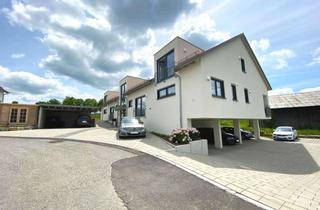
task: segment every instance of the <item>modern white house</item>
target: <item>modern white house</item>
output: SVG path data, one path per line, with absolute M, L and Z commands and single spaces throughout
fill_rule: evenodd
M 4 101 L 4 95 L 10 93 L 4 89 L 0 86 L 0 103 L 3 103 Z
M 270 119 L 267 92 L 271 87 L 244 34 L 240 34 L 206 51 L 179 37 L 175 38 L 154 54 L 154 79 L 145 79 L 128 76 L 119 81 L 119 92 L 109 91 L 105 92 L 105 106 L 102 111 L 103 120 L 115 122 L 121 120 L 121 116 L 137 116 L 144 122 L 146 130 L 168 135 L 176 128 L 185 128 L 189 127 L 202 128 L 213 128 L 214 144 L 216 148 L 222 148 L 222 138 L 220 120 L 225 119 L 232 119 L 234 123 L 235 133 L 241 140 L 239 119 L 246 119 L 251 120 L 256 138 L 260 138 L 259 120 Z

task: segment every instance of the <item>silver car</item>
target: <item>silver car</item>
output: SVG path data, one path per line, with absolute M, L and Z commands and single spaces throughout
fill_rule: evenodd
M 121 123 L 118 130 L 118 134 L 119 138 L 132 136 L 145 137 L 146 135 L 146 131 L 143 122 L 141 122 L 138 118 L 132 117 L 123 117 L 123 120 L 122 118 Z
M 273 133 L 273 140 L 277 141 L 278 140 L 286 140 L 295 141 L 297 139 L 298 133 L 297 135 L 297 130 L 295 128 L 288 126 L 279 126 L 281 127 L 277 127 L 275 131 Z

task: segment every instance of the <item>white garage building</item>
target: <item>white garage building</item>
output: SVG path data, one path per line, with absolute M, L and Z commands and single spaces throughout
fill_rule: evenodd
M 252 120 L 256 138 L 260 138 L 259 120 L 270 119 L 267 92 L 271 87 L 244 34 L 241 34 L 205 51 L 178 36 L 154 54 L 154 79 L 148 80 L 127 76 L 119 82 L 119 92 L 109 91 L 105 93 L 106 106 L 102 110 L 104 120 L 112 121 L 120 121 L 122 116 L 136 116 L 145 122 L 146 130 L 168 135 L 173 129 L 182 127 L 213 128 L 214 132 L 214 143 L 216 148 L 222 148 L 222 141 L 220 125 L 220 119 L 233 119 L 236 134 L 241 140 L 239 119 L 245 119 Z

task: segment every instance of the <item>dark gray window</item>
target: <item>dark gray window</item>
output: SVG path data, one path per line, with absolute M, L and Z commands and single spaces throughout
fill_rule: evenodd
M 120 94 L 121 104 L 124 100 L 124 95 L 126 91 L 127 87 L 127 84 L 125 83 L 121 85 L 120 88 Z
M 157 91 L 157 98 L 159 99 L 164 98 L 166 97 L 175 95 L 175 85 L 172 85 L 161 89 Z
M 245 100 L 246 103 L 249 103 L 249 96 L 248 89 L 245 88 L 244 90 Z
M 231 86 L 232 90 L 232 97 L 233 101 L 237 101 L 237 96 L 236 85 L 232 84 Z
M 174 68 L 175 64 L 174 59 L 174 52 L 173 50 L 159 59 L 157 61 L 157 82 L 160 82 L 174 75 Z
M 225 95 L 224 86 L 224 82 L 221 80 L 213 78 L 211 78 L 211 86 L 212 96 L 221 97 L 223 97 L 224 99 Z
M 10 123 L 16 123 L 17 121 L 18 109 L 11 109 L 10 119 Z
M 135 116 L 145 116 L 145 96 L 141 96 L 141 97 L 135 99 Z
M 132 107 L 132 101 L 131 99 L 128 103 L 128 106 L 131 107 Z
M 244 72 L 246 72 L 245 65 L 245 61 L 242 57 L 240 60 L 241 62 L 241 66 L 242 72 L 246 73 Z
M 22 109 L 20 110 L 19 123 L 25 123 L 26 121 L 27 113 L 27 109 Z

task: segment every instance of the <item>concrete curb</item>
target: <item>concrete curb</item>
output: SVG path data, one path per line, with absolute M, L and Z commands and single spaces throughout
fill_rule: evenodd
M 128 152 L 139 155 L 149 155 L 162 160 L 183 170 L 209 183 L 219 188 L 220 189 L 240 198 L 260 208 L 267 210 L 274 210 L 274 208 L 272 208 L 262 203 L 244 195 L 235 191 L 208 178 L 196 172 L 178 164 L 177 164 L 169 159 L 166 158 L 159 155 L 151 154 L 131 148 L 114 144 L 107 143 L 88 140 L 71 139 L 67 138 L 45 137 L 26 137 L 6 136 L 0 136 L 0 138 L 25 139 L 30 139 L 49 140 L 58 141 L 56 142 L 63 141 L 70 141 L 82 143 L 88 143 L 103 146 L 109 146 L 115 148 L 121 149 Z

